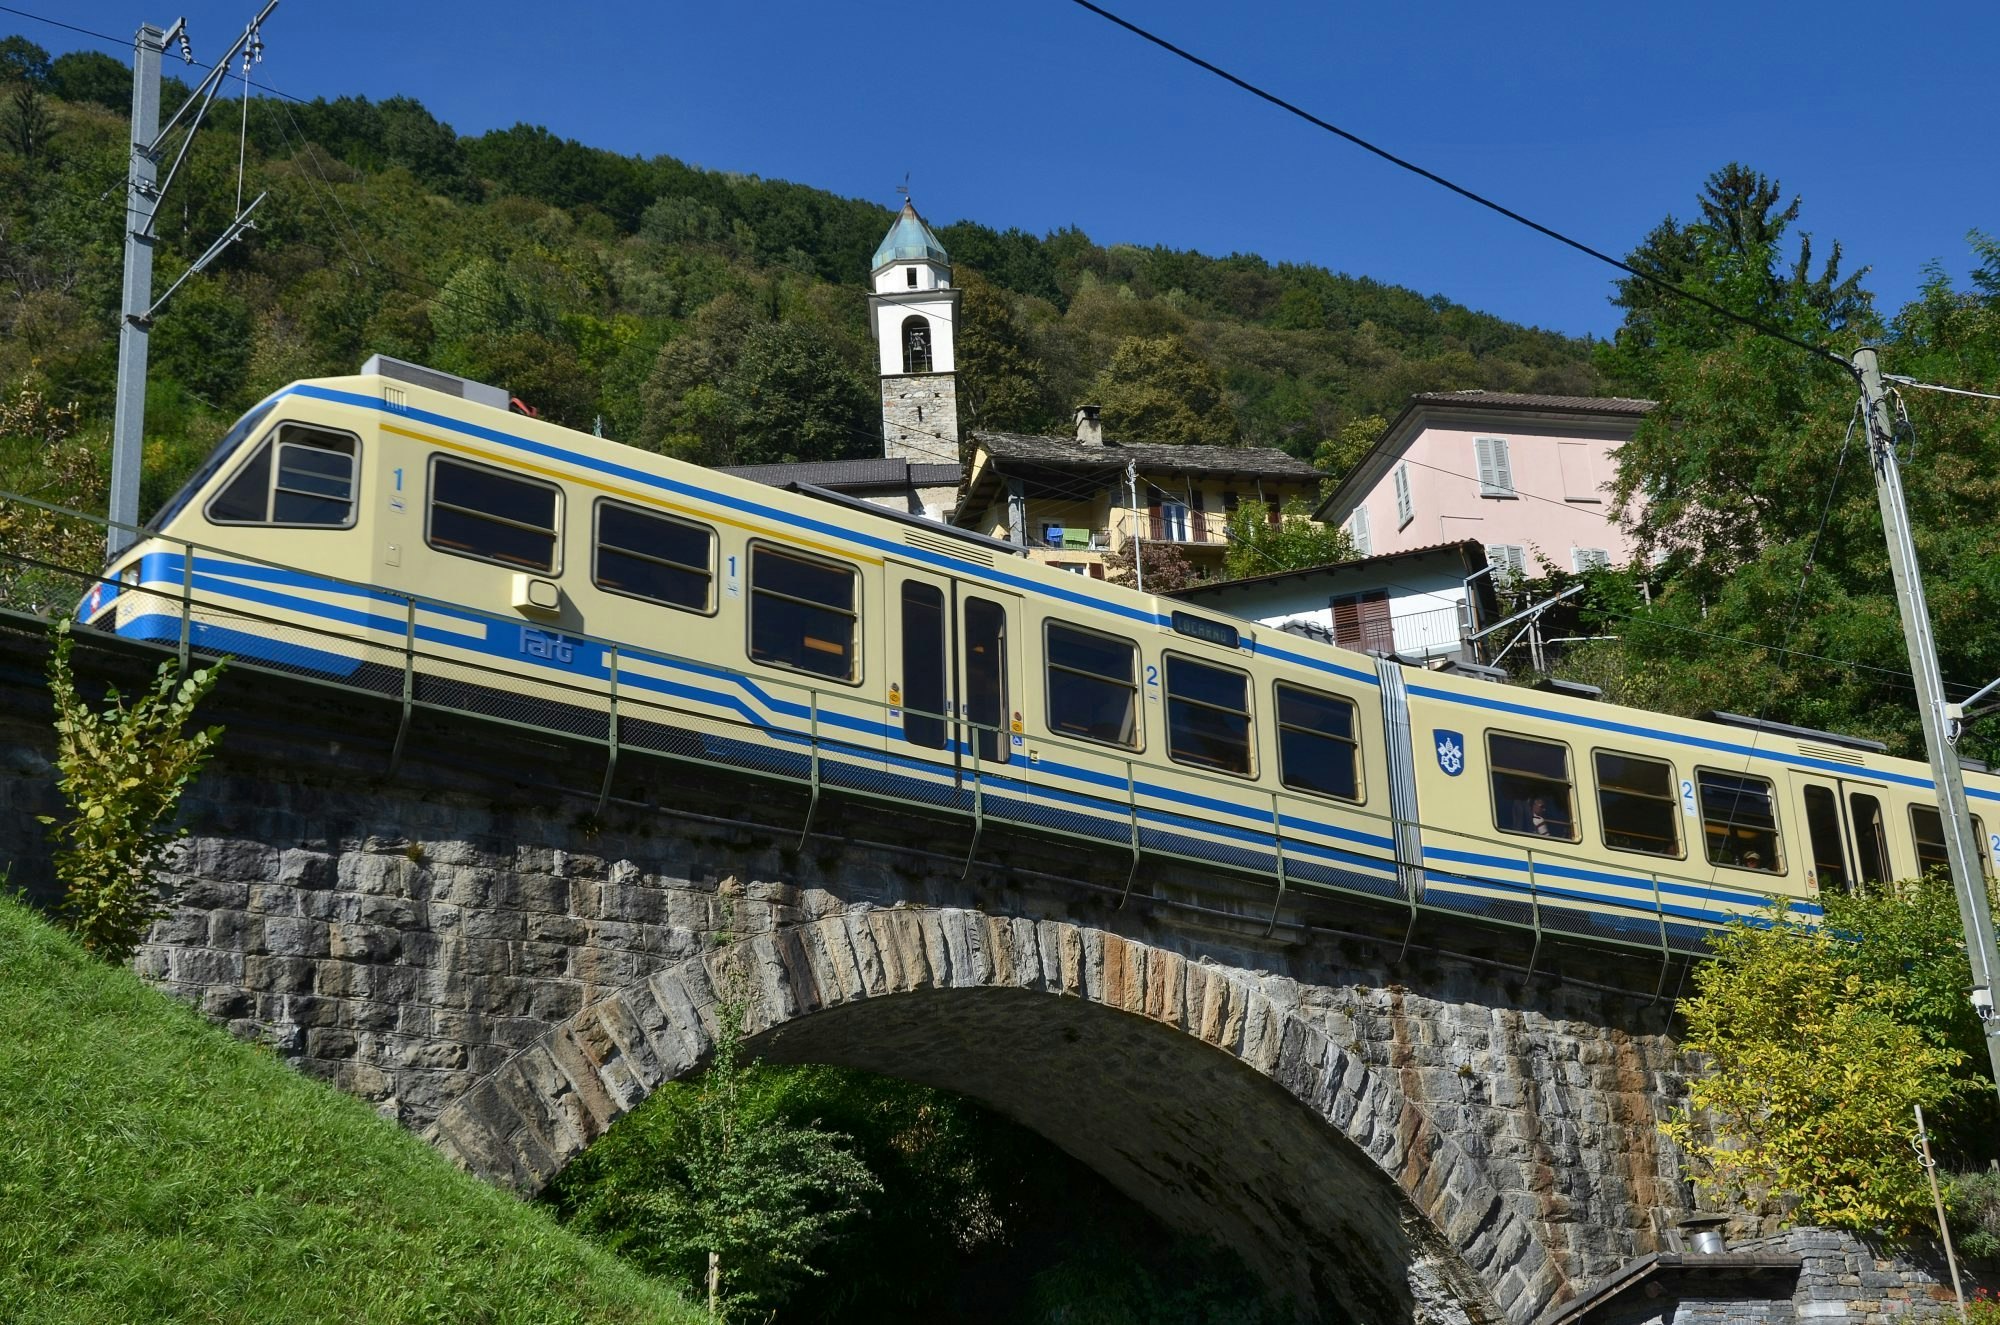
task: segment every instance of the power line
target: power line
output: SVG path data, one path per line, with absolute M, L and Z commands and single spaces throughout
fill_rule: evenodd
M 129 49 L 133 43 L 131 38 L 124 38 L 82 27 L 1 3 L 0 12 L 5 12 L 89 37 L 121 49 Z M 246 80 L 252 86 L 299 104 L 310 104 L 307 100 L 254 80 Z M 213 66 L 199 60 L 186 60 L 186 65 L 212 71 Z
M 1731 321 L 1795 347 L 1834 364 L 1853 377 L 1854 367 L 1837 353 L 1767 325 L 1638 268 L 1370 142 L 1088 0 L 1072 0 L 1078 6 L 1265 101 L 1388 162 L 1551 239 L 1613 267 L 1672 296 L 1693 302 Z
M 1884 381 L 1916 389 L 1991 401 L 2000 401 L 2000 395 L 1979 391 L 1921 382 L 1907 376 L 1888 374 L 1883 374 Z

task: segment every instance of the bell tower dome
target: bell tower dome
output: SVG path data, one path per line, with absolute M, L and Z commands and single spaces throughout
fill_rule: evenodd
M 958 464 L 960 459 L 955 380 L 955 329 L 961 293 L 952 287 L 949 256 L 908 200 L 872 258 L 871 322 L 878 345 L 885 456 L 921 462 Z

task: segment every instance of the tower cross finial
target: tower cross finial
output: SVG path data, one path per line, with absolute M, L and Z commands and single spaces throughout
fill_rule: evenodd
M 909 187 L 910 173 L 906 172 L 905 178 L 902 184 L 895 189 L 902 197 L 906 206 L 910 201 L 910 191 Z

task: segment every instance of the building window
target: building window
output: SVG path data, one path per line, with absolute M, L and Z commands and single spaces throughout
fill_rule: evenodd
M 1594 570 L 1608 569 L 1610 564 L 1609 550 L 1605 549 L 1576 547 L 1572 549 L 1573 570 L 1579 573 Z
M 1251 776 L 1250 723 L 1247 674 L 1169 654 L 1164 658 L 1169 757 L 1174 760 L 1244 776 Z
M 683 609 L 706 613 L 710 607 L 715 534 L 703 526 L 604 500 L 598 504 L 593 580 L 598 587 Z
M 1387 655 L 1394 652 L 1392 613 L 1387 590 L 1372 590 L 1361 593 L 1336 597 L 1330 600 L 1336 644 L 1344 648 Z
M 1398 528 L 1405 526 L 1413 519 L 1413 504 L 1408 466 L 1401 463 L 1394 472 L 1394 486 L 1398 517 Z
M 913 314 L 902 323 L 903 343 L 903 371 L 907 374 L 932 372 L 932 354 L 931 335 L 927 318 Z
M 266 441 L 245 464 L 228 486 L 210 502 L 206 518 L 217 524 L 265 524 L 296 527 L 343 528 L 353 524 L 358 445 L 352 436 L 286 423 L 279 428 L 275 440 Z
M 798 670 L 849 682 L 856 678 L 857 576 L 852 567 L 811 559 L 756 545 L 750 558 L 750 657 L 755 662 Z
M 1355 508 L 1350 517 L 1348 527 L 1349 534 L 1355 553 L 1359 558 L 1373 555 L 1372 542 L 1368 508 L 1363 506 Z
M 1696 776 L 1700 813 L 1702 817 L 1707 859 L 1712 863 L 1768 873 L 1780 873 L 1783 869 L 1771 782 L 1763 778 L 1698 769 Z
M 1507 585 L 1525 577 L 1525 548 L 1519 545 L 1492 544 L 1486 546 L 1487 559 L 1496 584 Z
M 916 289 L 918 282 L 918 275 L 916 267 L 910 267 L 906 269 L 906 287 L 912 289 Z
M 1498 438 L 1477 438 L 1475 447 L 1480 494 L 1485 497 L 1511 498 L 1517 496 L 1512 482 L 1507 440 Z
M 1617 849 L 1678 858 L 1681 853 L 1678 832 L 1679 803 L 1671 764 L 1610 751 L 1595 752 L 1598 805 L 1605 846 Z
M 1047 627 L 1048 723 L 1054 732 L 1131 748 L 1137 748 L 1136 666 L 1137 648 L 1132 642 L 1051 622 Z
M 1560 744 L 1491 732 L 1488 737 L 1488 755 L 1495 824 L 1501 831 L 1572 841 L 1577 839 L 1567 747 Z
M 1337 696 L 1281 683 L 1276 687 L 1280 780 L 1288 787 L 1351 801 L 1359 801 L 1358 746 L 1355 736 L 1355 705 Z
M 1160 506 L 1159 530 L 1154 535 L 1156 539 L 1168 541 L 1187 541 L 1189 537 L 1189 508 L 1183 503 L 1176 501 L 1163 501 Z
M 559 492 L 555 486 L 436 456 L 431 469 L 428 540 L 432 547 L 457 555 L 548 573 L 556 570 Z

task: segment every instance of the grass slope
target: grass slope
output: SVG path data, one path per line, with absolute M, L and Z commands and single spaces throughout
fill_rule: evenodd
M 265 1051 L 237 1041 L 121 969 L 101 965 L 17 901 L 0 899 L 0 1320 L 27 1322 L 436 1322 L 679 1322 L 706 1318 L 668 1289 L 555 1225 L 544 1212 L 458 1172 L 423 1144 L 353 1100 L 297 1074 Z

